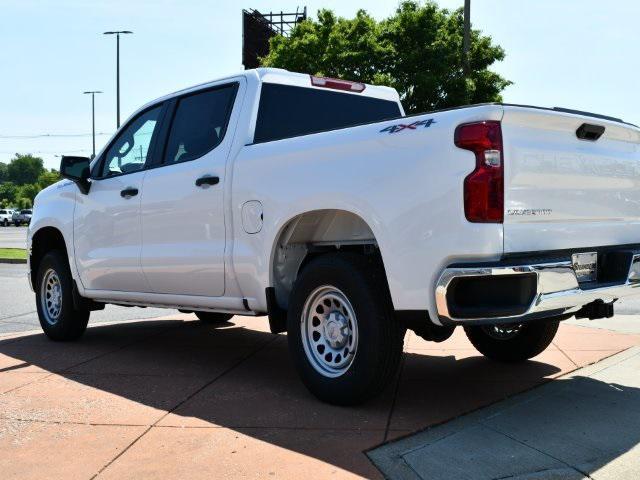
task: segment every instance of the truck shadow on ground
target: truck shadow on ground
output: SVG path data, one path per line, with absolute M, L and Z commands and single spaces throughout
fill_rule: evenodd
M 172 320 L 131 322 L 117 325 L 93 326 L 79 342 L 53 343 L 40 334 L 0 341 L 0 416 L 24 420 L 96 424 L 151 425 L 166 427 L 224 427 L 240 434 L 240 440 L 269 458 L 271 453 L 264 450 L 267 443 L 365 477 L 375 475 L 374 468 L 362 452 L 384 442 L 442 422 L 541 384 L 560 370 L 554 365 L 533 361 L 518 365 L 500 365 L 470 352 L 461 356 L 436 350 L 405 353 L 401 375 L 380 397 L 362 407 L 344 408 L 322 404 L 309 394 L 299 380 L 289 360 L 285 337 L 254 329 L 253 324 L 264 329 L 265 320 L 237 317 L 216 328 L 193 321 Z M 626 389 L 619 399 L 625 408 L 611 409 L 611 417 L 603 418 L 592 412 L 581 412 L 590 431 L 596 433 L 603 445 L 614 435 L 613 448 L 596 449 L 594 455 L 606 463 L 635 445 L 640 432 L 637 418 L 628 422 L 621 415 L 639 411 L 640 392 Z M 19 381 L 2 381 L 21 372 L 53 372 L 55 376 L 33 375 Z M 609 421 L 619 429 L 636 428 L 623 444 Z M 220 451 L 219 456 L 235 453 L 236 445 L 228 445 L 229 452 Z M 183 451 L 181 461 L 191 461 L 188 451 Z M 553 417 L 560 429 L 565 419 Z M 227 448 L 211 442 L 210 448 Z M 126 452 L 118 461 L 126 461 Z

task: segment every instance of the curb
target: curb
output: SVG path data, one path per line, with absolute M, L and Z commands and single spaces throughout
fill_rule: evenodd
M 0 264 L 26 264 L 28 260 L 24 259 L 14 259 L 4 258 L 0 258 Z

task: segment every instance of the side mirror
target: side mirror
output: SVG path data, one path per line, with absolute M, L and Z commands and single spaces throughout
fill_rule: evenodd
M 68 156 L 63 156 L 61 160 L 60 171 L 61 176 L 72 181 L 77 184 L 81 192 L 84 194 L 88 194 L 91 185 L 89 181 L 90 173 L 90 159 L 86 157 Z

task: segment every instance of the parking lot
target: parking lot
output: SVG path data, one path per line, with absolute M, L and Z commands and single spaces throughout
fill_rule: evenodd
M 14 225 L 10 225 L 6 227 L 0 227 L 0 248 L 26 248 L 27 227 L 25 226 L 15 227 Z
M 35 307 L 34 293 L 29 288 L 26 265 L 20 265 L 0 264 L 0 334 L 14 332 L 31 330 L 39 328 L 39 324 Z M 93 312 L 91 319 L 93 323 L 120 321 L 135 319 L 141 319 L 165 315 L 172 312 L 163 309 L 143 308 L 132 308 L 109 305 L 102 311 Z

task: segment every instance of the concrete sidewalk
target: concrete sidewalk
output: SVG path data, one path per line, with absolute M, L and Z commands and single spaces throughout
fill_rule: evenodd
M 285 335 L 270 335 L 265 318 L 238 317 L 216 329 L 193 320 L 194 316 L 178 314 L 162 319 L 92 326 L 79 343 L 53 343 L 37 332 L 0 337 L 0 475 L 1 479 L 182 478 L 382 478 L 363 452 L 389 441 L 449 420 L 527 390 L 640 343 L 640 337 L 564 324 L 551 347 L 533 360 L 519 365 L 498 364 L 479 356 L 460 331 L 443 344 L 430 343 L 408 333 L 401 375 L 379 399 L 359 408 L 341 408 L 322 404 L 305 390 L 290 364 Z
M 369 456 L 387 477 L 395 480 L 438 479 L 576 479 L 640 479 L 640 348 L 635 347 L 591 366 L 581 369 L 532 391 L 416 435 L 369 452 Z

